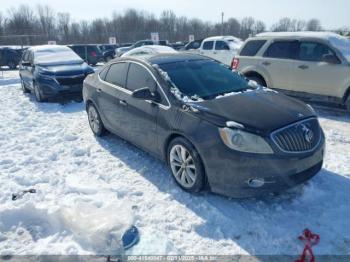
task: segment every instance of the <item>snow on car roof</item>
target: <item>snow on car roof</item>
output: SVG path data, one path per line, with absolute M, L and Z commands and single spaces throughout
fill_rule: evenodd
M 213 40 L 211 41 L 220 40 L 227 40 L 242 41 L 242 40 L 236 37 L 232 36 L 212 36 L 214 37 L 209 37 L 204 39 L 204 41 L 208 41 Z
M 301 32 L 269 32 L 257 34 L 256 37 L 300 37 L 308 37 L 321 38 L 327 40 L 330 38 L 335 37 L 341 37 L 340 35 L 332 32 L 316 32 L 305 31 Z
M 172 48 L 167 46 L 155 45 L 151 45 L 149 46 L 144 46 L 136 48 L 133 49 L 123 54 L 122 57 L 137 55 L 141 56 L 154 54 L 171 53 L 177 53 L 177 51 Z

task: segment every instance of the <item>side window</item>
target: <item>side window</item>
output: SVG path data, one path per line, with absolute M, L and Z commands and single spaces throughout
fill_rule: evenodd
M 261 48 L 266 42 L 266 40 L 250 40 L 252 41 L 248 41 L 243 48 L 240 53 L 240 56 L 255 56 Z
M 99 73 L 99 77 L 103 80 L 105 80 L 107 73 L 110 67 L 109 65 L 108 67 L 106 67 Z
M 34 57 L 35 55 L 33 51 L 30 51 L 29 54 L 29 60 L 28 60 L 33 66 L 34 62 Z
M 335 53 L 328 47 L 326 45 L 314 42 L 302 42 L 300 43 L 299 54 L 298 59 L 304 61 L 311 61 L 318 62 L 323 61 L 323 56 L 326 55 L 334 55 L 335 57 Z
M 155 89 L 157 85 L 151 74 L 147 71 L 144 67 L 134 63 L 131 63 L 129 68 L 127 82 L 127 87 L 125 87 L 131 91 L 133 91 L 141 88 L 148 87 L 151 89 Z
M 208 42 L 204 42 L 203 45 L 203 50 L 212 50 L 213 48 L 214 42 L 212 41 L 206 41 Z
M 23 54 L 22 59 L 22 61 L 27 62 L 28 62 L 28 55 L 29 51 L 25 51 Z
M 121 87 L 125 87 L 125 83 L 127 71 L 127 64 L 125 63 L 117 63 L 111 65 L 109 70 L 107 74 L 106 73 L 105 81 L 110 83 Z
M 230 49 L 227 43 L 223 41 L 216 41 L 215 46 L 215 50 L 230 50 Z
M 277 41 L 273 43 L 269 46 L 269 47 L 264 54 L 264 57 L 276 58 L 283 59 L 294 59 L 297 55 L 297 41 Z

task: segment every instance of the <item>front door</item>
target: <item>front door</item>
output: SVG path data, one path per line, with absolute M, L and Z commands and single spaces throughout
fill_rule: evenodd
M 228 44 L 225 41 L 219 40 L 215 42 L 215 48 L 214 53 L 215 57 L 214 58 L 224 64 L 230 66 L 233 58 L 234 54 L 233 50 L 230 50 L 230 48 Z
M 97 106 L 106 126 L 113 130 L 114 132 L 123 137 L 125 133 L 124 128 L 122 124 L 125 118 L 124 113 L 124 106 L 120 100 L 120 96 L 126 91 L 125 87 L 128 64 L 124 62 L 112 64 L 109 68 L 104 69 L 99 76 L 101 80 L 99 86 L 97 87 L 96 94 Z
M 341 64 L 340 60 L 338 59 L 339 63 L 331 64 L 322 61 L 325 55 L 330 55 L 337 56 L 329 47 L 324 44 L 310 41 L 302 41 L 300 43 L 299 54 L 293 66 L 293 77 L 294 89 L 297 91 L 328 96 L 335 96 L 342 97 L 343 92 L 338 92 L 344 85 L 344 77 L 349 71 L 347 67 Z
M 143 65 L 136 63 L 130 62 L 129 71 L 128 71 L 126 88 L 131 93 L 125 92 L 121 94 L 120 98 L 124 105 L 124 117 L 122 124 L 126 132 L 126 139 L 139 146 L 153 152 L 157 152 L 157 118 L 159 110 L 159 105 L 150 101 L 141 100 L 132 97 L 132 92 L 141 88 L 147 87 L 156 92 L 157 88 L 157 84 L 152 75 Z

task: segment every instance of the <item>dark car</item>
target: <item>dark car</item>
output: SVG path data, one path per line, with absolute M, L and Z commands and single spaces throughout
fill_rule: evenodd
M 98 46 L 101 51 L 103 55 L 105 63 L 106 62 L 108 62 L 114 58 L 116 53 L 115 54 L 115 49 L 119 47 L 118 46 L 114 44 L 100 44 L 102 45 L 98 45 Z
M 201 45 L 203 41 L 203 39 L 198 39 L 200 40 L 196 40 L 192 41 L 185 45 L 185 46 L 182 50 L 186 51 L 191 50 L 195 50 L 199 49 L 199 48 Z
M 100 136 L 106 129 L 167 162 L 176 181 L 184 189 L 191 192 L 201 191 L 206 184 L 214 192 L 234 197 L 249 197 L 272 192 L 278 192 L 304 182 L 319 172 L 322 167 L 324 151 L 324 135 L 315 113 L 311 107 L 297 100 L 250 82 L 246 78 L 215 61 L 198 55 L 184 54 L 164 54 L 140 58 L 128 57 L 114 60 L 105 66 L 97 73 L 88 76 L 84 81 L 83 94 L 91 129 L 95 135 Z
M 174 43 L 171 43 L 170 46 L 174 49 L 178 51 L 182 49 L 184 49 L 185 45 L 186 45 L 185 42 L 178 42 Z
M 32 47 L 25 51 L 21 60 L 19 73 L 20 75 L 22 87 L 24 93 L 33 92 L 37 101 L 41 102 L 51 98 L 58 98 L 72 96 L 81 97 L 83 81 L 86 76 L 94 72 L 94 70 L 89 66 L 76 54 L 69 48 L 65 46 L 51 46 L 44 46 Z
M 20 53 L 17 51 L 13 49 L 6 47 L 2 48 L 0 48 L 0 67 L 3 66 L 7 66 L 11 69 L 13 70 L 16 69 L 20 61 L 21 57 Z
M 92 45 L 68 45 L 69 49 L 70 48 L 77 54 L 86 62 L 90 65 L 95 65 L 100 62 L 104 62 L 104 57 L 102 52 L 98 46 L 99 45 L 95 45 L 91 44 Z

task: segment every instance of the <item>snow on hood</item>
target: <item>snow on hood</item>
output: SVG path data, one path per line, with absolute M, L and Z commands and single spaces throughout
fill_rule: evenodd
M 73 51 L 69 48 L 64 46 L 45 46 L 41 47 L 33 48 L 34 52 L 34 63 L 40 65 L 51 65 L 72 64 L 79 64 L 83 63 L 83 60 Z

